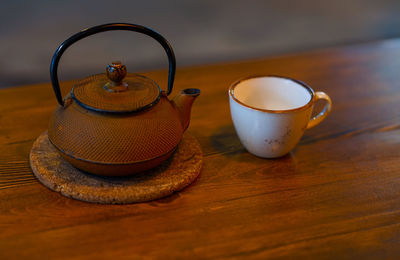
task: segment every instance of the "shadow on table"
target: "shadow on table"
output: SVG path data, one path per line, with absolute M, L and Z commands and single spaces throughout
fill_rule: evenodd
M 212 146 L 216 151 L 216 152 L 224 155 L 228 157 L 247 152 L 241 143 L 236 133 L 233 125 L 225 125 L 220 127 L 211 135 L 210 140 Z

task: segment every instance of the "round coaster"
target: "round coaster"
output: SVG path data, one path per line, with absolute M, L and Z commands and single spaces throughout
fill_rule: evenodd
M 40 135 L 34 143 L 30 153 L 30 164 L 34 174 L 42 184 L 54 191 L 58 192 L 67 197 L 89 202 L 109 204 L 122 204 L 149 201 L 164 197 L 182 189 L 192 183 L 200 173 L 203 159 L 201 148 L 197 140 L 189 134 L 185 133 L 175 153 L 167 160 L 157 167 L 145 172 L 126 177 L 105 177 L 89 174 L 81 171 L 74 167 L 63 159 L 59 154 L 54 146 L 49 142 L 47 131 Z

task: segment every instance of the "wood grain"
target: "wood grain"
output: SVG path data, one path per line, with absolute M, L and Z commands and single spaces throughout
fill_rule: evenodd
M 179 69 L 173 94 L 187 87 L 201 88 L 202 94 L 194 105 L 189 130 L 199 141 L 204 153 L 204 163 L 201 175 L 193 185 L 167 198 L 147 203 L 127 205 L 102 205 L 86 203 L 65 198 L 45 188 L 33 178 L 28 165 L 29 150 L 36 137 L 47 128 L 48 119 L 56 104 L 50 85 L 45 84 L 2 90 L 0 96 L 0 259 L 21 258 L 39 259 L 48 258 L 180 258 L 264 258 L 395 259 L 400 257 L 400 80 L 400 40 L 391 40 L 236 63 Z M 232 82 L 242 77 L 259 74 L 272 74 L 292 77 L 306 82 L 316 90 L 321 90 L 329 94 L 333 101 L 333 111 L 323 123 L 307 132 L 295 150 L 283 158 L 271 160 L 257 158 L 246 152 L 236 136 L 229 114 L 227 89 Z M 166 70 L 146 73 L 162 86 L 166 86 Z M 65 93 L 72 83 L 68 82 L 63 85 Z

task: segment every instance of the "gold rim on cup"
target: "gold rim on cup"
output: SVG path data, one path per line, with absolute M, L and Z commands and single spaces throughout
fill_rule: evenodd
M 259 75 L 255 76 L 251 76 L 240 79 L 234 82 L 229 88 L 229 94 L 232 98 L 233 100 L 242 105 L 251 109 L 252 109 L 264 112 L 275 113 L 287 113 L 296 112 L 305 109 L 309 108 L 313 103 L 315 96 L 313 89 L 303 82 L 298 80 L 283 76 L 269 75 Z M 234 92 L 235 87 L 239 84 L 245 81 L 252 79 L 256 79 L 259 78 L 279 78 L 289 80 L 293 82 L 298 84 L 303 87 L 310 93 L 311 97 L 309 101 L 304 105 L 303 106 L 291 109 L 283 110 L 276 110 L 264 109 L 251 106 L 248 105 L 244 103 L 235 97 Z

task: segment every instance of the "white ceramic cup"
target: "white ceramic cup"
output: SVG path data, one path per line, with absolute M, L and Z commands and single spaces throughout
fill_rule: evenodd
M 303 82 L 288 78 L 276 76 L 258 76 L 244 79 L 237 81 L 230 86 L 229 91 L 229 97 L 231 114 L 235 129 L 241 142 L 248 151 L 257 156 L 267 158 L 273 158 L 282 156 L 288 153 L 294 148 L 301 138 L 305 130 L 313 127 L 320 123 L 328 115 L 331 110 L 332 104 L 330 97 L 323 92 L 315 92 Z M 326 104 L 319 114 L 311 118 L 314 103 L 320 99 L 326 100 Z

